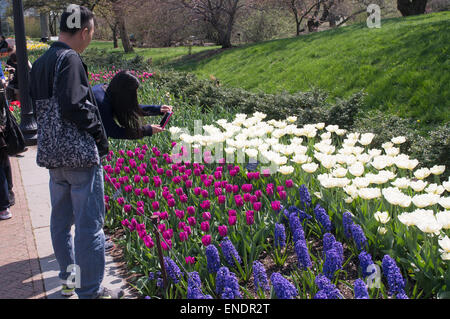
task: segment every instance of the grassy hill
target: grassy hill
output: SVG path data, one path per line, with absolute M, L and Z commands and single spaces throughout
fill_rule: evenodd
M 450 118 L 450 11 L 432 14 L 383 20 L 379 29 L 369 29 L 364 23 L 297 37 L 271 41 L 225 50 L 201 59 L 183 59 L 170 65 L 176 70 L 193 72 L 201 77 L 208 78 L 213 75 L 223 84 L 255 91 L 261 90 L 267 93 L 306 91 L 315 86 L 330 92 L 332 98 L 347 97 L 351 94 L 362 89 L 368 93 L 365 104 L 366 109 L 377 109 L 404 117 L 411 117 L 420 121 L 427 126 L 436 123 L 448 122 Z

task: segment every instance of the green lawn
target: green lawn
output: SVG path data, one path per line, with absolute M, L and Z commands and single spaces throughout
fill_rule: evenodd
M 152 58 L 152 64 L 155 66 L 159 66 L 173 61 L 184 56 L 188 55 L 189 51 L 189 47 L 182 46 L 180 47 L 158 48 L 134 48 L 135 52 L 133 53 L 129 53 L 124 56 L 127 58 L 131 58 L 138 54 L 142 56 L 146 59 Z M 108 41 L 92 41 L 89 47 L 95 49 L 106 50 L 109 52 L 123 52 L 123 47 L 119 40 L 119 48 L 113 48 L 112 42 Z M 193 54 L 209 50 L 219 48 L 214 46 L 208 47 L 203 47 L 193 46 L 191 53 Z
M 275 40 L 231 49 L 201 60 L 170 64 L 175 70 L 190 71 L 204 78 L 209 78 L 212 74 L 224 84 L 254 91 L 260 90 L 269 93 L 284 91 L 292 92 L 309 90 L 313 86 L 324 89 L 330 93 L 332 97 L 346 97 L 363 88 L 368 94 L 366 101 L 366 109 L 375 108 L 397 115 L 418 119 L 427 124 L 448 122 L 450 118 L 450 63 L 449 54 L 450 32 L 450 11 L 432 14 L 383 20 L 380 29 L 368 29 L 365 23 L 288 39 Z

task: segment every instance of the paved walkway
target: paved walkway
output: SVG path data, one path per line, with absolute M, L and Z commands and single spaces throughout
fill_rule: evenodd
M 13 174 L 14 191 L 16 196 L 16 203 L 11 209 L 13 217 L 8 220 L 0 220 L 0 299 L 31 299 L 41 298 L 58 299 L 63 298 L 60 293 L 60 283 L 58 277 L 58 265 L 54 256 L 49 231 L 50 215 L 49 177 L 48 170 L 37 166 L 35 161 L 36 155 L 36 146 L 31 146 L 29 150 L 18 157 L 10 157 Z M 125 280 L 118 275 L 119 266 L 107 252 L 105 275 L 103 285 L 111 289 L 122 288 L 127 288 Z M 129 290 L 126 289 L 126 296 L 130 296 Z M 77 299 L 75 295 L 70 299 Z

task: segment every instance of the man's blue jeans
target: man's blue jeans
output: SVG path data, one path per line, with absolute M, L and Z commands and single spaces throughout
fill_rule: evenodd
M 76 265 L 76 270 L 80 272 L 75 274 L 75 283 L 79 282 L 81 287 L 76 287 L 75 291 L 80 299 L 86 299 L 93 298 L 99 290 L 104 276 L 105 260 L 104 244 L 105 240 L 103 229 L 105 213 L 103 174 L 101 165 L 89 168 L 65 168 L 49 169 L 50 179 L 49 185 L 52 208 L 50 226 L 53 249 L 60 268 L 59 278 L 66 281 L 71 274 L 71 265 Z M 73 224 L 75 224 L 75 236 L 74 241 L 70 232 Z

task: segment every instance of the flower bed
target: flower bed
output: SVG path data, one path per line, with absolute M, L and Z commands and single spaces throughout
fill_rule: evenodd
M 202 130 L 191 136 L 175 125 L 170 128 L 174 148 L 171 153 L 147 145 L 110 151 L 105 163 L 105 201 L 108 209 L 107 222 L 111 227 L 120 227 L 126 231 L 123 241 L 125 254 L 131 269 L 144 275 L 135 284 L 144 296 L 169 298 L 420 298 L 445 297 L 449 287 L 449 241 L 450 214 L 447 194 L 450 182 L 439 183 L 438 176 L 446 168 L 438 166 L 414 170 L 419 162 L 399 152 L 400 137 L 383 144 L 383 150 L 369 148 L 373 134 L 348 133 L 336 126 L 320 123 L 296 127 L 294 117 L 283 121 L 264 121 L 265 114 L 256 113 L 250 117 L 239 113 L 234 119 L 220 119 L 213 125 L 202 125 Z M 168 278 L 164 286 L 157 250 L 156 233 L 160 238 Z M 151 217 L 159 221 L 153 226 Z

